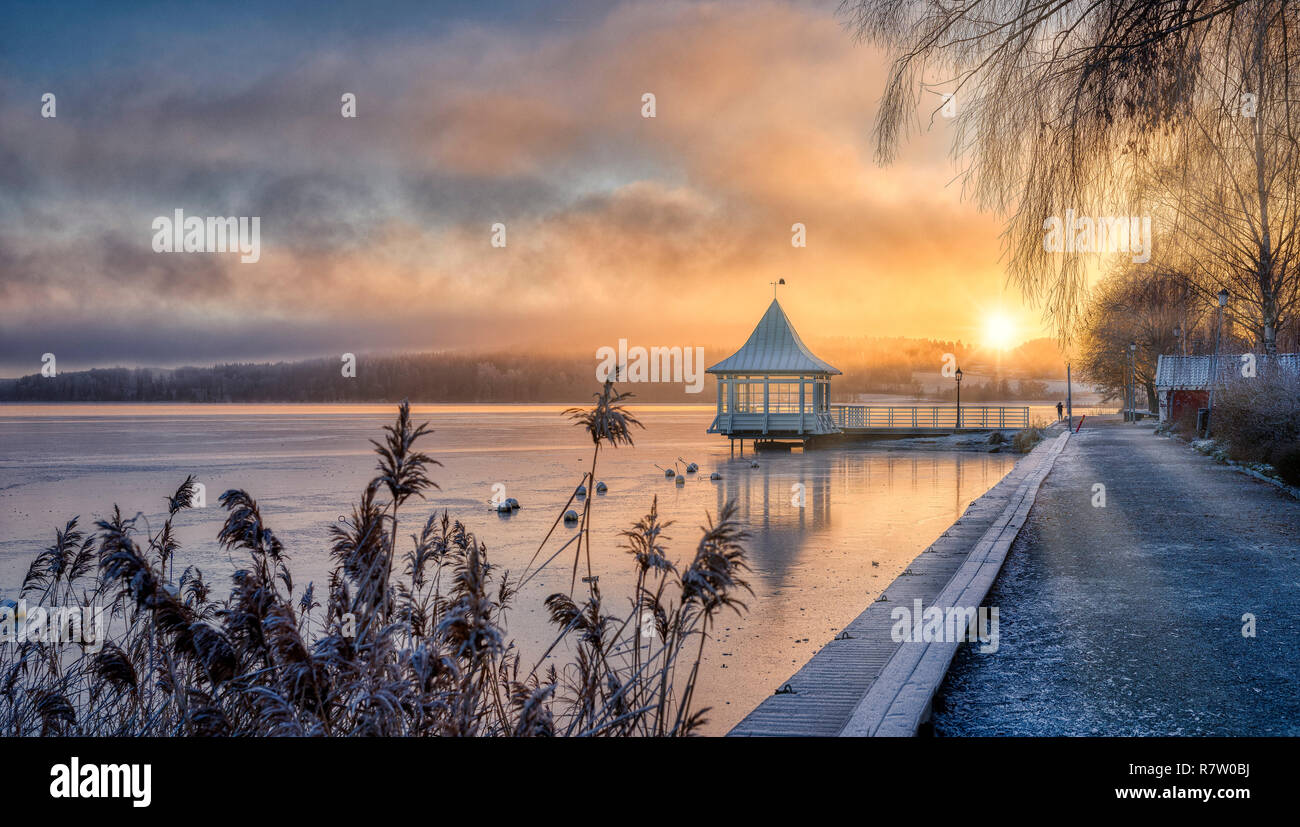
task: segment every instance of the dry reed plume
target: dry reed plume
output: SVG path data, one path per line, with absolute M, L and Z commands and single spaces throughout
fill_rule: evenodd
M 693 558 L 683 570 L 667 558 L 657 505 L 622 536 L 636 571 L 636 591 L 626 616 L 607 608 L 591 565 L 591 499 L 584 504 L 574 549 L 574 585 L 580 558 L 586 558 L 585 595 L 552 594 L 545 603 L 558 632 L 546 655 L 567 641 L 573 656 L 560 668 L 525 663 L 505 630 L 510 602 L 539 568 L 513 575 L 490 565 L 486 548 L 464 524 L 445 513 L 432 515 L 404 542 L 399 536 L 399 515 L 407 503 L 437 487 L 427 472 L 438 463 L 414 447 L 428 425 L 413 426 L 406 402 L 376 448 L 379 472 L 343 522 L 331 528 L 332 573 L 323 596 L 312 585 L 296 590 L 288 567 L 289 553 L 264 520 L 256 500 L 242 489 L 220 495 L 227 518 L 216 539 L 245 558 L 224 601 L 214 600 L 201 571 L 189 566 L 176 577 L 173 517 L 191 504 L 195 481 L 188 477 L 168 500 L 168 516 L 158 532 L 115 509 L 88 534 L 72 519 L 30 566 L 20 595 L 34 605 L 105 605 L 112 630 L 101 649 L 28 640 L 0 645 L 0 717 L 5 735 L 167 736 L 687 735 L 698 730 L 707 714 L 694 700 L 703 650 L 714 619 L 725 609 L 744 610 L 738 594 L 747 589 L 741 530 L 731 503 L 704 526 Z M 568 411 L 594 440 L 592 467 L 582 478 L 591 484 L 600 447 L 631 443 L 630 428 L 640 424 L 621 407 L 626 397 L 607 382 L 593 409 Z

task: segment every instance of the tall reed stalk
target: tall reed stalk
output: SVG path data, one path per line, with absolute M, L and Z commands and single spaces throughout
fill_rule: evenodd
M 215 600 L 201 570 L 187 566 L 177 578 L 174 517 L 193 503 L 194 479 L 189 476 L 168 499 L 167 518 L 155 533 L 141 515 L 128 518 L 116 507 L 87 534 L 76 517 L 55 531 L 54 542 L 33 558 L 19 596 L 40 606 L 106 606 L 110 627 L 102 646 L 35 640 L 0 644 L 0 723 L 6 735 L 174 736 L 689 735 L 707 720 L 694 701 L 706 641 L 720 611 L 743 611 L 743 533 L 731 503 L 703 527 L 694 558 L 682 574 L 666 555 L 657 506 L 622 535 L 636 570 L 636 586 L 626 618 L 606 610 L 592 562 L 591 496 L 583 506 L 570 591 L 544 600 L 557 636 L 531 669 L 523 670 L 518 647 L 507 638 L 507 613 L 519 590 L 574 540 L 569 540 L 542 565 L 513 577 L 490 564 L 486 546 L 460 521 L 434 511 L 413 535 L 396 572 L 402 506 L 437 489 L 427 470 L 439 464 L 415 447 L 429 426 L 413 424 L 405 401 L 381 442 L 374 442 L 379 471 L 345 519 L 331 527 L 329 555 L 335 564 L 321 603 L 314 583 L 297 592 L 288 566 L 289 553 L 266 522 L 256 500 L 244 490 L 229 490 L 218 498 L 227 515 L 216 539 L 223 548 L 244 557 L 225 599 Z M 627 397 L 607 382 L 592 408 L 566 411 L 593 439 L 592 464 L 584 478 L 593 488 L 601 446 L 631 445 L 630 428 L 641 424 L 623 408 Z M 589 589 L 581 602 L 573 596 L 579 554 L 586 559 Z M 562 666 L 541 666 L 563 642 L 573 653 Z M 683 658 L 690 660 L 680 691 L 674 677 Z

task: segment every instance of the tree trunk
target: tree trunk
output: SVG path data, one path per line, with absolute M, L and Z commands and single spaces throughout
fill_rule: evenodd
M 1253 124 L 1255 159 L 1256 187 L 1259 207 L 1258 274 L 1258 280 L 1261 304 L 1263 351 L 1270 355 L 1276 353 L 1276 334 L 1278 287 L 1275 271 L 1276 263 L 1271 237 L 1269 198 L 1268 156 L 1264 144 L 1264 117 L 1256 117 Z M 1265 87 L 1265 69 L 1263 61 L 1257 61 L 1256 68 L 1261 90 Z M 1257 33 L 1257 44 L 1258 54 L 1263 54 L 1265 29 L 1259 26 Z

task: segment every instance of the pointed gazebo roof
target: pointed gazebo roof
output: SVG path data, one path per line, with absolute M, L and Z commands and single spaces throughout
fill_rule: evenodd
M 747 341 L 736 353 L 707 369 L 706 373 L 805 374 L 811 373 L 842 374 L 839 370 L 814 355 L 800 339 L 778 301 L 774 299 Z

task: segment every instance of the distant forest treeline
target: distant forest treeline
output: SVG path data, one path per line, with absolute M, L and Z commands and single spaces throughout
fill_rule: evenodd
M 355 377 L 342 376 L 342 361 L 324 358 L 292 362 L 223 364 L 210 367 L 152 368 L 109 368 L 64 372 L 50 378 L 37 374 L 0 381 L 0 401 L 55 402 L 186 402 L 209 403 L 297 402 L 326 403 L 392 402 L 407 398 L 416 402 L 573 402 L 587 399 L 597 390 L 595 354 L 541 355 L 530 353 L 437 353 L 358 356 Z M 999 365 L 980 360 L 980 352 L 959 343 L 924 340 L 863 338 L 856 340 L 830 340 L 812 348 L 845 373 L 832 382 L 832 400 L 849 400 L 859 393 L 922 394 L 912 371 L 935 372 L 941 367 L 944 353 L 955 353 L 965 369 L 1005 377 L 1057 378 L 1062 372 L 1049 340 L 1037 340 L 1002 355 Z M 708 377 L 700 394 L 689 394 L 681 383 L 638 383 L 625 386 L 641 401 L 713 403 L 715 383 Z M 732 351 L 705 347 L 705 367 L 723 359 Z M 1033 382 L 1002 384 L 1013 399 L 1020 385 L 1032 388 Z

